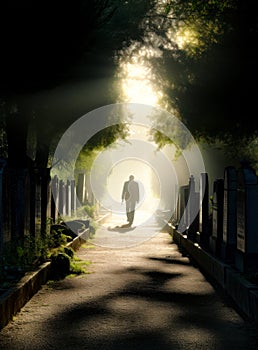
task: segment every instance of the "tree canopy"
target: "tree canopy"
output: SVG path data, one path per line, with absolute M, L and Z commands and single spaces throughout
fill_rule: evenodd
M 115 10 L 114 0 L 80 0 L 76 1 L 64 0 L 49 1 L 14 0 L 12 1 L 2 1 L 0 7 L 0 32 L 1 46 L 0 69 L 1 78 L 0 85 L 2 95 L 31 91 L 44 88 L 60 82 L 61 78 L 66 78 L 66 74 L 70 66 L 75 64 L 82 54 L 90 48 L 95 39 L 97 28 L 101 27 L 112 15 Z
M 186 125 L 196 138 L 215 143 L 219 140 L 229 152 L 249 158 L 252 162 L 257 162 L 257 147 L 258 125 L 256 114 L 256 103 L 258 96 L 257 84 L 258 74 L 258 3 L 254 0 L 230 0 L 220 1 L 216 0 L 202 1 L 169 0 L 165 2 L 157 1 L 158 6 L 146 19 L 146 32 L 155 36 L 156 43 L 163 54 L 151 60 L 160 84 L 166 93 L 165 107 L 169 107 Z M 155 133 L 155 141 L 160 145 L 169 141 L 159 133 Z M 169 122 L 159 119 L 156 124 Z
M 6 105 L 3 113 L 7 118 L 7 130 L 19 133 L 21 144 L 20 150 L 23 154 L 30 124 L 36 125 L 38 154 L 48 153 L 50 139 L 62 132 L 62 128 L 80 116 L 80 109 L 70 115 L 70 119 L 56 120 L 59 126 L 55 124 L 55 110 L 45 105 L 24 107 L 19 98 L 23 94 L 34 94 L 38 91 L 47 90 L 73 78 L 77 65 L 85 66 L 85 71 L 91 74 L 87 53 L 94 51 L 101 65 L 115 64 L 114 58 L 123 55 L 128 47 L 133 57 L 132 43 L 137 51 L 142 45 L 146 50 L 146 58 L 152 65 L 155 76 L 155 84 L 160 86 L 164 94 L 163 106 L 174 112 L 186 125 L 195 137 L 211 142 L 221 141 L 229 150 L 239 152 L 255 160 L 256 156 L 258 127 L 255 112 L 258 91 L 256 87 L 258 75 L 258 3 L 254 0 L 198 0 L 194 1 L 174 0 L 163 1 L 159 0 L 107 0 L 49 1 L 14 0 L 2 2 L 0 6 L 0 30 L 1 45 L 0 68 L 0 97 L 10 101 L 10 106 Z M 113 132 L 107 129 L 92 140 L 92 146 L 98 142 L 105 144 L 108 139 L 113 142 L 113 136 L 121 134 L 122 128 L 115 126 Z M 157 132 L 154 138 L 159 146 L 168 141 Z M 10 150 L 18 138 L 11 135 L 8 142 Z M 15 160 L 22 159 L 14 148 Z M 169 122 L 157 117 L 157 124 Z M 47 126 L 47 132 L 42 133 L 42 123 Z M 149 48 L 155 50 L 159 53 L 150 55 Z M 91 104 L 93 108 L 98 104 Z
M 29 131 L 33 129 L 36 134 L 36 139 L 34 143 L 36 148 L 35 155 L 37 166 L 43 167 L 47 165 L 48 156 L 53 138 L 57 138 L 71 122 L 85 113 L 91 104 L 83 102 L 81 97 L 82 93 L 76 96 L 72 111 L 66 112 L 64 107 L 57 107 L 58 103 L 52 103 L 50 90 L 74 80 L 74 68 L 84 60 L 83 64 L 87 66 L 87 53 L 97 46 L 98 34 L 102 26 L 106 25 L 115 12 L 119 3 L 124 1 L 105 0 L 51 1 L 14 0 L 2 2 L 0 6 L 0 34 L 1 44 L 0 67 L 0 89 L 2 126 L 5 126 L 8 149 L 8 161 L 13 166 L 27 166 L 27 156 L 26 151 Z M 49 91 L 45 104 L 35 95 Z M 118 129 L 114 127 L 113 134 L 117 136 Z M 69 102 L 63 100 L 62 105 L 66 107 Z M 105 136 L 108 141 L 110 131 Z M 81 107 L 77 108 L 79 98 Z M 96 107 L 96 103 L 92 107 Z

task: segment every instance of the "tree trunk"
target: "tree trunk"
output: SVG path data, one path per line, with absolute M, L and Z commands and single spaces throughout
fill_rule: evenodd
M 28 167 L 27 145 L 28 123 L 28 119 L 22 108 L 16 108 L 14 105 L 9 108 L 12 109 L 8 114 L 6 118 L 6 128 L 8 148 L 8 161 L 9 167 L 14 168 L 24 168 Z

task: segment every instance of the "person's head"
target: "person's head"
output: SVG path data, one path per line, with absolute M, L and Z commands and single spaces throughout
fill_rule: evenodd
M 134 176 L 132 175 L 130 175 L 129 178 L 130 181 L 134 180 Z

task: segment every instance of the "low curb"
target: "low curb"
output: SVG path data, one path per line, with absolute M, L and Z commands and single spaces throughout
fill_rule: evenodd
M 40 266 L 36 271 L 32 272 L 27 272 L 23 278 L 12 288 L 6 291 L 0 298 L 0 330 L 8 324 L 8 323 L 17 313 L 31 298 L 38 291 L 42 285 L 46 283 L 49 277 L 50 273 L 51 266 L 51 262 L 49 261 Z
M 6 326 L 20 310 L 39 290 L 49 279 L 51 270 L 51 262 L 49 261 L 43 264 L 35 271 L 31 272 L 27 272 L 15 286 L 8 290 L 0 296 L 0 330 Z M 76 250 L 80 248 L 79 247 L 89 238 L 89 229 L 87 229 L 78 236 L 66 245 Z M 103 223 L 110 217 L 111 213 L 107 213 L 95 221 L 98 223 Z
M 166 228 L 168 232 L 172 237 L 174 242 L 185 250 L 200 269 L 204 273 L 212 280 L 218 284 L 222 289 L 233 301 L 237 308 L 245 317 L 251 321 L 258 322 L 258 286 L 246 280 L 241 274 L 241 273 L 235 270 L 229 265 L 224 263 L 205 251 L 197 244 L 188 239 L 187 236 L 179 232 L 171 225 L 168 223 Z

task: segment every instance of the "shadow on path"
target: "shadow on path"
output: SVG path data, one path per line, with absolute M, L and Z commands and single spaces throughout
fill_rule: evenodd
M 71 307 L 50 320 L 45 330 L 46 334 L 55 334 L 55 342 L 64 350 L 64 342 L 74 349 L 145 350 L 193 349 L 226 349 L 232 346 L 236 349 L 252 349 L 248 335 L 241 324 L 222 315 L 220 307 L 215 293 L 211 289 L 207 293 L 199 292 L 187 292 L 173 291 L 166 288 L 166 284 L 173 284 L 175 280 L 183 278 L 183 273 L 167 273 L 157 270 L 149 270 L 138 268 L 136 269 L 123 270 L 119 273 L 134 275 L 134 277 L 130 282 L 122 284 L 117 290 Z M 61 334 L 57 330 L 62 330 Z
M 229 348 L 236 350 L 257 350 L 253 328 L 246 322 L 229 306 L 225 304 L 200 272 L 191 265 L 187 257 L 183 257 L 178 250 L 176 245 L 171 243 L 170 239 L 160 234 L 140 247 L 118 250 L 103 249 L 99 247 L 83 248 L 80 255 L 92 259 L 92 274 L 56 282 L 48 290 L 44 290 L 33 298 L 32 304 L 28 303 L 21 315 L 0 335 L 0 349 L 11 350 L 31 349 L 36 350 L 68 350 L 169 350 L 208 349 L 225 350 Z
M 113 231 L 121 233 L 125 233 L 135 230 L 136 226 L 130 226 L 127 224 L 123 224 L 125 225 L 111 227 L 110 225 L 107 229 L 109 231 Z

